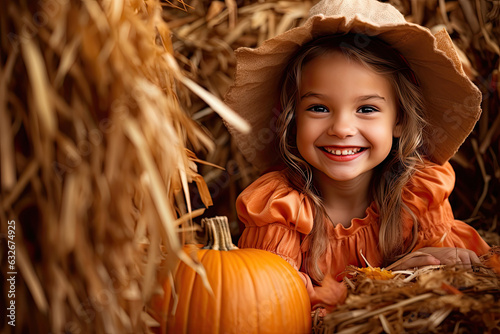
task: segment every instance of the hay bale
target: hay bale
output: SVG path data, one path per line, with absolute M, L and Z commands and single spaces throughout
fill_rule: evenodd
M 500 330 L 500 276 L 487 266 L 475 266 L 474 270 L 452 266 L 429 266 L 418 269 L 391 272 L 392 277 L 374 275 L 367 270 L 351 267 L 347 268 L 344 280 L 348 287 L 348 297 L 343 305 L 338 306 L 336 310 L 322 318 L 319 314 L 319 310 L 313 312 L 313 333 L 319 334 L 332 333 L 430 333 L 490 333 Z M 495 253 L 497 261 L 500 250 L 498 247 L 482 258 L 483 263 L 488 263 L 489 258 Z
M 236 118 L 215 98 L 183 75 L 172 55 L 170 30 L 162 17 L 162 7 L 159 1 L 110 1 L 42 0 L 17 2 L 2 1 L 0 61 L 0 79 L 1 231 L 7 235 L 10 225 L 16 225 L 8 244 L 2 240 L 2 254 L 7 254 L 7 246 L 16 255 L 11 258 L 2 257 L 2 273 L 12 273 L 15 293 L 9 296 L 6 305 L 15 302 L 15 323 L 8 324 L 4 316 L 1 323 L 2 332 L 131 333 L 147 332 L 156 322 L 144 311 L 151 295 L 161 288 L 157 276 L 162 255 L 166 257 L 165 275 L 181 260 L 189 264 L 204 277 L 204 270 L 181 250 L 182 244 L 192 233 L 192 218 L 204 211 L 191 209 L 189 182 L 197 183 L 204 208 L 212 203 L 203 179 L 197 172 L 196 162 L 200 162 L 189 149 L 211 152 L 214 147 L 212 140 L 179 103 L 178 89 L 185 86 L 197 93 L 223 116 L 243 128 L 247 125 Z

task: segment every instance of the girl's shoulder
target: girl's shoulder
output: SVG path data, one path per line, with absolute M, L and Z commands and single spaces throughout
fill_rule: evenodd
M 303 233 L 308 233 L 312 227 L 313 213 L 312 207 L 310 202 L 305 195 L 293 188 L 289 181 L 285 170 L 268 172 L 261 176 L 240 193 L 236 202 L 236 207 L 239 219 L 247 226 L 262 226 L 272 224 L 280 224 L 290 228 L 294 228 Z
M 293 188 L 288 178 L 286 170 L 279 170 L 266 173 L 261 176 L 252 183 L 245 189 L 241 193 L 238 198 L 237 203 L 243 202 L 248 205 L 249 204 L 255 205 L 260 204 L 263 206 L 268 206 L 272 204 L 272 202 L 280 202 L 285 199 L 291 203 L 295 204 L 304 201 L 305 196 Z
M 413 175 L 407 184 L 403 189 L 403 200 L 408 204 L 419 204 L 419 206 L 425 206 L 429 208 L 433 206 L 440 205 L 447 200 L 454 187 L 455 181 L 455 174 L 451 165 L 448 161 L 442 165 L 424 159 L 423 163 L 416 166 L 416 169 Z
M 293 190 L 286 176 L 285 171 L 281 170 L 264 173 L 250 184 L 239 194 L 238 199 L 248 197 L 261 197 L 263 200 L 272 197 L 276 192 L 276 195 L 285 193 L 294 191 Z

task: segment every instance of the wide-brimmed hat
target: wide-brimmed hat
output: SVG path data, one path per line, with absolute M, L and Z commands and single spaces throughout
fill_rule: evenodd
M 253 130 L 246 135 L 227 125 L 240 150 L 249 162 L 262 171 L 278 163 L 279 159 L 276 136 L 276 121 L 280 112 L 279 108 L 280 82 L 283 72 L 289 61 L 303 44 L 318 37 L 332 34 L 355 33 L 376 37 L 386 42 L 404 56 L 417 78 L 423 94 L 425 106 L 425 117 L 428 124 L 424 133 L 424 144 L 427 156 L 435 162 L 442 164 L 452 157 L 472 130 L 480 115 L 481 93 L 465 74 L 458 55 L 448 34 L 444 29 L 434 35 L 427 28 L 406 21 L 403 15 L 392 5 L 373 0 L 323 0 L 311 8 L 310 16 L 302 26 L 294 28 L 266 41 L 259 48 L 240 48 L 236 50 L 236 68 L 235 81 L 226 94 L 225 102 L 251 124 Z

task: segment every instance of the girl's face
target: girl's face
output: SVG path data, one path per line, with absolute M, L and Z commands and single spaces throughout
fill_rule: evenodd
M 366 177 L 371 178 L 372 170 L 387 157 L 392 147 L 393 137 L 399 137 L 401 129 L 396 123 L 397 115 L 397 104 L 394 90 L 386 77 L 378 74 L 357 62 L 346 58 L 338 51 L 310 60 L 303 68 L 300 90 L 296 109 L 297 147 L 303 158 L 318 172 L 336 181 L 348 181 Z

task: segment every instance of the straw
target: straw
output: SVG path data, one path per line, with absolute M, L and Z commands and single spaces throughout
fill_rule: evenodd
M 417 331 L 422 332 L 449 333 L 453 328 L 465 331 L 479 331 L 490 332 L 497 328 L 500 317 L 500 277 L 487 267 L 483 266 L 477 267 L 475 271 L 469 269 L 451 266 L 430 266 L 419 269 L 394 272 L 394 277 L 380 279 L 372 273 L 350 266 L 346 271 L 346 282 L 348 282 L 348 295 L 344 304 L 338 306 L 336 310 L 322 318 L 313 313 L 313 333 L 346 333 L 355 331 L 359 333 Z M 499 251 L 493 249 L 491 253 L 483 257 L 483 261 Z M 362 326 L 368 321 L 370 326 Z
M 0 49 L 0 73 L 1 179 L 0 212 L 2 231 L 7 231 L 7 222 L 15 220 L 16 272 L 16 327 L 10 327 L 4 320 L 2 331 L 26 332 L 117 333 L 146 333 L 159 323 L 144 313 L 151 298 L 165 283 L 158 277 L 168 277 L 178 261 L 183 261 L 194 268 L 210 289 L 203 268 L 182 250 L 182 231 L 195 230 L 193 220 L 211 204 L 210 192 L 196 166 L 203 161 L 195 153 L 208 153 L 214 150 L 214 142 L 200 124 L 193 120 L 179 100 L 185 92 L 184 75 L 170 59 L 173 50 L 168 26 L 162 15 L 163 5 L 158 1 L 42 1 L 2 3 L 2 31 Z M 203 208 L 191 208 L 190 197 L 201 196 Z M 209 92 L 203 91 L 205 99 L 213 99 Z M 6 273 L 7 263 L 2 260 L 2 270 Z

